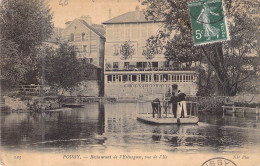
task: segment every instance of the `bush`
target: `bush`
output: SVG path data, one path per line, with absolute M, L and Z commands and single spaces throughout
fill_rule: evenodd
M 200 111 L 222 111 L 222 107 L 225 103 L 226 102 L 222 99 L 224 98 L 214 97 L 200 97 L 202 98 L 198 98 L 198 106 Z

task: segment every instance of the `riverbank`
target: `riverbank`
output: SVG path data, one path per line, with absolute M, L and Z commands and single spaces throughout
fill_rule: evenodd
M 78 96 L 46 96 L 42 97 L 36 96 L 13 95 L 12 95 L 8 96 L 3 96 L 3 103 L 1 107 L 1 111 L 18 112 L 38 112 L 56 110 L 67 108 L 66 104 L 67 105 L 72 103 L 77 105 L 81 105 L 85 103 L 106 102 L 116 102 L 117 100 L 116 98 L 98 97 Z
M 63 152 L 67 150 L 103 152 L 110 151 L 115 148 L 121 150 L 129 152 L 137 150 L 156 151 L 178 152 L 189 153 L 206 152 L 204 153 L 212 152 L 229 153 L 240 152 L 249 149 L 249 146 L 255 147 L 255 153 L 259 152 L 260 121 L 255 119 L 260 116 L 245 114 L 227 114 L 212 112 L 203 112 L 199 113 L 199 121 L 198 125 L 152 125 L 137 121 L 136 113 L 134 110 L 150 108 L 151 103 L 96 103 L 86 103 L 86 108 L 76 108 L 70 111 L 56 112 L 46 112 L 45 114 L 35 113 L 1 113 L 1 119 L 2 147 L 8 149 L 43 151 L 59 152 Z

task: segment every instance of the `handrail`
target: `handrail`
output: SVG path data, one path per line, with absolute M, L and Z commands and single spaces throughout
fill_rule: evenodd
M 168 116 L 168 114 L 172 114 L 170 107 L 169 100 L 162 100 L 159 102 L 155 101 L 156 102 L 150 102 L 153 104 L 158 104 L 157 107 L 158 107 L 157 110 L 159 110 L 155 113 L 157 113 L 157 118 L 167 118 Z M 186 101 L 187 116 L 198 116 L 198 103 L 196 102 L 190 101 Z M 143 107 L 141 111 L 139 106 L 139 110 L 138 113 L 145 114 L 152 114 L 152 117 L 156 117 L 155 116 L 154 108 L 153 107 L 150 109 L 151 111 L 149 112 L 149 109 L 144 109 Z M 162 113 L 162 110 L 160 111 L 159 112 L 160 108 L 163 109 L 164 107 L 164 111 Z M 148 111 L 143 111 L 143 110 L 147 110 Z M 159 104 L 160 103 L 160 106 Z

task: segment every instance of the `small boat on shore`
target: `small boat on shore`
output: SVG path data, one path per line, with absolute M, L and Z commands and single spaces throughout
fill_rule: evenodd
M 199 122 L 199 118 L 195 116 L 188 116 L 184 118 L 175 118 L 171 115 L 169 115 L 166 117 L 163 116 L 159 118 L 157 117 L 153 117 L 152 114 L 138 114 L 137 116 L 137 120 L 142 121 L 147 123 L 156 124 L 197 124 Z
M 61 106 L 65 107 L 70 108 L 84 108 L 85 106 L 81 104 L 64 104 Z
M 48 110 L 44 110 L 47 112 L 55 112 L 68 111 L 72 110 L 72 108 L 63 108 L 65 107 L 56 109 Z

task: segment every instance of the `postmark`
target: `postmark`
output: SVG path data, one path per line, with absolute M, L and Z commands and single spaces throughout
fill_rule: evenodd
M 235 163 L 232 161 L 228 159 L 221 157 L 215 157 L 217 158 L 213 158 L 208 160 L 204 162 L 201 166 L 216 166 L 214 165 L 223 166 L 237 166 L 236 163 Z
M 192 26 L 193 38 L 194 44 L 195 46 L 200 45 L 207 44 L 229 40 L 228 26 L 227 25 L 226 18 L 224 13 L 224 9 L 222 0 L 203 0 L 201 1 L 196 1 L 190 2 L 188 3 L 190 14 L 190 18 Z

